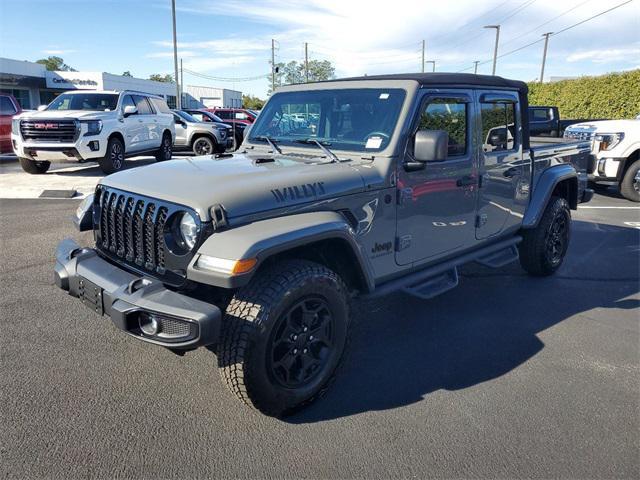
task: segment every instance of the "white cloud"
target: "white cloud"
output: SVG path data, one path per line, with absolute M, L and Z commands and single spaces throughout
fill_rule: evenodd
M 76 50 L 70 49 L 62 49 L 53 48 L 44 50 L 42 52 L 48 55 L 62 55 L 74 53 L 76 52 Z
M 568 62 L 590 61 L 595 63 L 628 62 L 635 63 L 640 56 L 640 45 L 635 46 L 607 49 L 596 49 L 576 52 L 567 57 Z

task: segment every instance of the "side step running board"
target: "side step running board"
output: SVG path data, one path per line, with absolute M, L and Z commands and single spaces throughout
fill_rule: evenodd
M 458 285 L 457 267 L 474 261 L 490 267 L 495 268 L 505 265 L 518 258 L 517 244 L 523 240 L 521 236 L 514 237 L 483 247 L 435 265 L 430 266 L 423 269 L 384 283 L 376 287 L 374 291 L 363 297 L 373 298 L 385 295 L 400 290 L 422 298 L 431 298 Z

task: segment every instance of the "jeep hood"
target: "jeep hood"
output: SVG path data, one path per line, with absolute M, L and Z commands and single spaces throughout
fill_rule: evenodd
M 198 157 L 173 160 L 124 171 L 105 177 L 100 184 L 122 190 L 187 206 L 196 210 L 202 219 L 210 219 L 209 209 L 212 205 L 221 204 L 230 218 L 327 199 L 363 191 L 365 183 L 357 165 L 353 162 L 335 163 L 309 163 L 279 155 L 274 161 L 263 161 L 270 155 L 253 155 L 238 154 L 230 158 Z

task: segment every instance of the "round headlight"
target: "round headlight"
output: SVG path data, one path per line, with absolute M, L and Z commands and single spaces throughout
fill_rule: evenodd
M 183 213 L 180 221 L 179 228 L 182 239 L 189 250 L 193 248 L 196 242 L 197 236 L 197 225 L 195 220 L 191 214 L 187 212 Z

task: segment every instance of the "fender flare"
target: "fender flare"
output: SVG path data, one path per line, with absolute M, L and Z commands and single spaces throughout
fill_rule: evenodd
M 194 281 L 224 288 L 237 288 L 247 284 L 264 261 L 276 254 L 324 240 L 341 240 L 348 246 L 357 262 L 353 267 L 358 269 L 367 291 L 374 290 L 374 276 L 370 262 L 356 239 L 356 233 L 343 216 L 336 212 L 327 211 L 298 214 L 258 221 L 214 233 L 202 244 L 187 269 L 187 278 Z M 195 266 L 200 255 L 205 255 L 232 260 L 255 258 L 259 261 L 251 271 L 245 274 L 233 276 L 222 273 L 201 269 Z
M 568 180 L 575 179 L 576 187 L 573 191 L 575 191 L 576 197 L 575 201 L 568 201 L 572 205 L 577 205 L 577 189 L 578 175 L 574 167 L 569 164 L 563 164 L 545 169 L 535 185 L 532 196 L 522 222 L 522 228 L 528 229 L 535 228 L 538 224 L 542 216 L 550 198 L 556 186 L 561 182 Z

